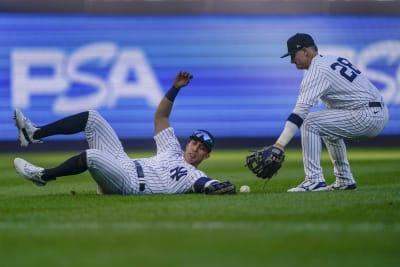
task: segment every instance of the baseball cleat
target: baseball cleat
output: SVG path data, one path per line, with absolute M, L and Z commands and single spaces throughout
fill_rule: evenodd
M 345 190 L 356 190 L 357 188 L 356 184 L 340 185 L 335 182 L 335 183 L 332 184 L 326 187 L 327 188 L 323 191 L 328 191 Z
M 15 168 L 18 174 L 31 181 L 38 186 L 45 186 L 47 182 L 45 181 L 41 178 L 43 174 L 44 168 L 38 167 L 20 158 L 15 158 L 14 162 Z
M 306 180 L 296 187 L 289 189 L 288 192 L 299 192 L 316 191 L 324 191 L 326 187 L 326 183 L 324 182 L 312 182 L 308 180 Z
M 20 143 L 21 146 L 24 147 L 28 146 L 29 144 L 36 143 L 42 143 L 42 141 L 40 140 L 34 139 L 33 136 L 35 132 L 38 128 L 27 118 L 24 115 L 19 109 L 15 109 L 14 114 L 14 118 L 16 125 L 18 129 L 18 136 Z

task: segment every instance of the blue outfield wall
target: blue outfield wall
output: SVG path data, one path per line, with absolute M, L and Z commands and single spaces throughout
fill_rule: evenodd
M 400 17 L 308 16 L 290 16 L 286 17 L 264 16 L 112 16 L 0 14 L 0 141 L 15 141 L 17 133 L 12 118 L 12 110 L 19 106 L 38 126 L 65 116 L 88 109 L 97 109 L 105 116 L 122 139 L 151 138 L 153 134 L 153 115 L 158 102 L 170 86 L 176 73 L 180 70 L 188 70 L 194 74 L 194 78 L 189 86 L 183 89 L 177 99 L 171 120 L 179 137 L 186 137 L 194 128 L 208 129 L 220 138 L 273 138 L 279 134 L 289 113 L 293 108 L 303 73 L 291 65 L 288 58 L 279 59 L 286 50 L 286 39 L 298 31 L 312 34 L 317 43 L 321 54 L 336 54 L 346 57 L 371 79 L 381 91 L 390 109 L 390 121 L 381 136 L 400 136 Z M 51 137 L 55 140 L 75 140 L 80 135 Z

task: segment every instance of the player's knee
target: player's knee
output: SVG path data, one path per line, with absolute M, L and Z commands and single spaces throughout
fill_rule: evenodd
M 312 122 L 309 118 L 305 118 L 307 119 L 304 119 L 303 124 L 301 126 L 302 129 L 306 129 L 309 128 Z
M 88 110 L 89 114 L 89 118 L 93 121 L 97 121 L 98 120 L 96 119 L 101 117 L 100 113 L 96 110 Z
M 87 167 L 90 168 L 97 165 L 102 159 L 102 151 L 101 151 L 97 149 L 86 149 L 85 152 Z
M 99 112 L 95 110 L 88 110 L 89 113 L 88 122 L 86 126 L 86 130 L 91 131 L 92 131 L 95 129 L 104 128 L 105 123 L 106 124 L 105 120 Z
M 78 155 L 78 170 L 81 172 L 86 171 L 88 169 L 87 164 L 87 155 L 85 150 L 83 153 L 82 151 L 82 153 Z
M 319 133 L 319 126 L 317 122 L 309 117 L 307 117 L 303 122 L 302 126 L 301 124 L 301 129 L 302 133 L 307 131 L 316 132 L 314 133 Z

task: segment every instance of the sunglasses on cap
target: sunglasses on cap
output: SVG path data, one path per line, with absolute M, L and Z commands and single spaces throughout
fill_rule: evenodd
M 196 130 L 191 134 L 189 138 L 200 142 L 207 148 L 208 152 L 211 152 L 214 146 L 215 140 L 212 134 L 209 132 L 205 130 Z

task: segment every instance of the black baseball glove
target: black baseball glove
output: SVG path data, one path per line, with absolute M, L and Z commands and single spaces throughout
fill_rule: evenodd
M 278 172 L 282 165 L 284 161 L 285 157 L 284 151 L 276 147 L 272 146 L 268 146 L 254 152 L 246 157 L 246 166 L 258 177 L 263 179 L 270 178 Z
M 216 182 L 211 184 L 204 188 L 204 193 L 212 195 L 213 194 L 234 194 L 236 193 L 236 189 L 235 185 L 228 181 L 224 181 L 226 182 Z

